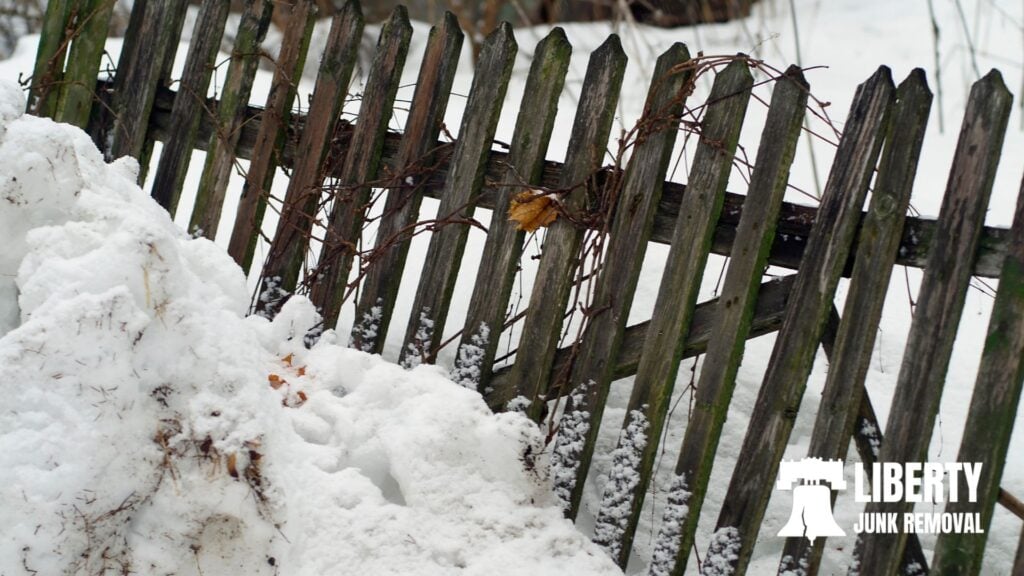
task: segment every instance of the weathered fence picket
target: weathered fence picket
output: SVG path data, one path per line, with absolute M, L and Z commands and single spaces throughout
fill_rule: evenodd
M 807 456 L 830 460 L 845 460 L 864 390 L 864 385 L 905 218 L 932 100 L 923 70 L 917 69 L 897 89 L 889 135 L 883 150 L 869 208 L 864 218 L 845 308 L 851 312 L 848 321 L 841 323 L 836 337 L 835 352 L 830 354 L 830 366 Z M 824 548 L 825 538 L 816 538 L 813 547 L 805 537 L 787 539 L 781 564 L 792 569 L 800 567 L 816 572 Z
M 665 266 L 655 308 L 664 312 L 653 317 L 647 333 L 648 345 L 641 357 L 618 443 L 613 454 L 613 473 L 607 482 L 595 529 L 595 541 L 607 549 L 623 569 L 627 565 L 634 535 L 658 451 L 658 442 L 649 440 L 661 437 L 671 400 L 686 333 L 689 329 L 709 252 L 712 235 L 720 213 L 753 82 L 748 63 L 741 56 L 717 74 L 710 94 L 688 180 L 688 189 L 680 208 L 674 236 Z M 641 441 L 632 431 L 642 429 L 647 441 Z
M 173 215 L 176 211 L 195 144 L 200 121 L 213 112 L 206 108 L 207 92 L 227 19 L 229 5 L 221 0 L 204 0 L 198 16 L 172 111 L 171 131 L 164 145 L 152 185 L 152 196 Z
M 885 462 L 916 462 L 925 461 L 970 277 L 970 263 L 976 249 L 995 175 L 1012 101 L 999 73 L 992 71 L 972 87 L 939 219 L 940 223 L 924 274 L 886 430 L 886 439 L 878 460 Z M 864 534 L 859 538 L 856 553 L 862 574 L 889 574 L 897 569 L 906 539 L 906 533 L 895 535 Z M 886 503 L 872 502 L 866 508 L 867 513 L 910 512 L 914 504 L 901 502 Z
M 334 16 L 322 58 L 305 125 L 296 151 L 295 162 L 289 182 L 275 236 L 262 272 L 260 294 L 255 306 L 258 312 L 273 317 L 297 286 L 320 201 L 321 187 L 325 176 L 323 166 L 325 161 L 332 162 L 329 152 L 355 66 L 364 22 L 357 0 L 349 0 L 343 9 Z
M 361 100 L 358 122 L 353 130 L 348 154 L 344 158 L 341 175 L 334 182 L 333 202 L 310 292 L 311 300 L 321 312 L 325 329 L 333 328 L 337 321 L 346 289 L 352 261 L 360 243 L 364 213 L 371 194 L 370 181 L 375 177 L 380 166 L 384 140 L 408 51 L 412 30 L 405 7 L 398 6 L 381 31 L 377 50 Z
M 377 234 L 375 250 L 378 254 L 375 261 L 371 262 L 362 284 L 362 292 L 356 305 L 356 320 L 351 333 L 351 346 L 367 352 L 380 353 L 390 324 L 402 274 L 408 254 L 412 228 L 417 220 L 423 192 L 430 190 L 422 173 L 426 171 L 438 146 L 437 139 L 441 129 L 464 38 L 454 15 L 447 11 L 441 25 L 432 29 L 398 151 L 391 166 L 393 174 Z
M 548 228 L 544 241 L 544 247 L 523 325 L 521 340 L 532 344 L 519 350 L 507 386 L 490 386 L 485 383 L 483 391 L 492 407 L 503 410 L 509 401 L 521 395 L 531 403 L 527 413 L 539 420 L 543 403 L 540 399 L 546 395 L 549 385 L 558 385 L 569 373 L 560 370 L 554 378 L 549 377 L 561 332 L 562 320 L 575 280 L 574 269 L 580 266 L 578 254 L 585 232 L 566 218 L 558 218 Z M 569 141 L 565 162 L 554 189 L 561 191 L 559 201 L 566 213 L 575 213 L 584 209 L 589 196 L 595 195 L 600 188 L 593 177 L 603 160 L 625 71 L 627 59 L 617 35 L 611 35 L 590 57 Z
M 570 375 L 574 389 L 565 406 L 565 414 L 552 452 L 552 466 L 555 492 L 569 518 L 576 519 L 608 393 L 613 377 L 614 361 L 622 342 L 628 316 L 676 137 L 686 98 L 692 89 L 693 67 L 686 47 L 678 42 L 658 58 L 643 113 L 638 124 L 637 141 L 619 187 L 605 188 L 602 201 L 617 207 L 610 225 L 610 239 L 600 269 L 593 299 L 586 311 L 586 328 Z M 635 427 L 631 440 L 636 446 L 645 441 L 646 426 Z M 618 556 L 618 551 L 613 547 L 608 550 L 614 558 Z
M 295 0 L 291 7 L 266 104 L 260 115 L 260 123 L 249 154 L 250 161 L 241 197 L 238 204 L 235 221 L 228 247 L 228 253 L 246 272 L 250 270 L 275 174 L 278 166 L 282 164 L 280 156 L 289 131 L 291 110 L 297 93 L 298 81 L 302 74 L 315 22 L 316 8 L 312 0 Z
M 715 454 L 730 401 L 743 351 L 750 331 L 760 288 L 759 277 L 774 238 L 774 224 L 782 203 L 804 116 L 809 88 L 800 70 L 792 66 L 774 90 L 741 218 L 717 310 L 718 318 L 711 331 L 708 351 L 696 390 L 693 407 L 675 469 L 675 477 L 669 493 L 670 503 L 664 513 L 652 563 L 652 575 L 661 576 L 684 570 L 691 549 Z M 679 367 L 676 361 L 671 372 L 663 372 L 659 377 L 669 382 Z
M 738 575 L 745 572 L 774 484 L 763 479 L 775 477 L 801 401 L 839 279 L 851 248 L 872 174 L 887 130 L 889 111 L 895 92 L 888 68 L 882 67 L 857 90 L 824 193 L 821 204 L 795 284 L 785 319 L 772 352 L 738 459 L 743 465 L 735 469 L 721 510 L 708 555 L 734 568 Z
M 997 502 L 1024 520 L 1024 504 L 999 486 L 1024 376 L 1024 184 L 1011 230 L 982 226 L 1011 101 L 996 71 L 977 83 L 972 92 L 939 219 L 906 216 L 932 99 L 921 71 L 915 71 L 896 89 L 883 66 L 855 95 L 820 207 L 783 202 L 810 89 L 798 67 L 777 76 L 746 195 L 725 191 L 753 82 L 748 67 L 762 64 L 742 56 L 690 58 L 680 43 L 659 58 L 641 119 L 622 139 L 615 167 L 603 166 L 627 60 L 614 34 L 590 56 L 564 163 L 544 161 L 573 46 L 556 27 L 536 48 L 508 153 L 493 149 L 494 135 L 518 47 L 508 24 L 499 26 L 483 45 L 457 140 L 438 142 L 464 38 L 452 13 L 431 31 L 402 131 L 388 130 L 413 31 L 403 7 L 383 26 L 355 120 L 340 119 L 362 36 L 362 11 L 355 0 L 334 17 L 308 112 L 293 109 L 316 18 L 316 0 L 245 0 L 223 88 L 217 98 L 206 97 L 227 17 L 228 2 L 202 1 L 181 79 L 171 91 L 171 72 L 188 3 L 135 0 L 115 77 L 96 81 L 114 0 L 50 0 L 29 91 L 28 111 L 84 126 L 110 158 L 130 154 L 142 163 L 142 179 L 156 140 L 163 142 L 152 194 L 172 212 L 176 209 L 193 149 L 207 151 L 188 228 L 215 240 L 224 209 L 236 211 L 227 252 L 248 272 L 279 167 L 290 179 L 262 272 L 257 310 L 272 316 L 284 300 L 304 288 L 323 315 L 325 329 L 335 328 L 344 302 L 355 303 L 349 346 L 380 354 L 391 323 L 407 323 L 399 359 L 408 366 L 436 359 L 475 209 L 493 211 L 451 375 L 481 393 L 494 410 L 523 409 L 552 439 L 550 480 L 567 516 L 577 517 L 611 380 L 636 375 L 597 516 L 594 539 L 625 567 L 653 472 L 680 360 L 705 355 L 649 570 L 651 576 L 680 575 L 686 570 L 743 351 L 749 338 L 779 332 L 703 568 L 745 572 L 819 343 L 830 364 L 808 456 L 844 460 L 851 437 L 863 463 L 925 460 L 970 274 L 1001 279 L 958 460 L 984 462 L 978 503 L 949 503 L 946 512 L 980 512 L 986 534 Z M 884 441 L 864 380 L 894 265 L 926 269 Z M 928 569 L 940 574 L 979 574 L 985 551 L 985 534 L 943 534 L 930 558 L 916 535 L 865 535 L 856 545 L 853 572 L 875 575 Z M 527 233 L 506 216 L 535 201 L 548 218 L 527 310 L 509 319 L 509 304 Z M 626 326 L 648 242 L 670 244 L 653 319 Z M 274 8 L 286 24 L 265 108 L 248 106 Z M 393 317 L 413 235 L 431 234 L 410 318 Z M 778 570 L 817 574 L 826 539 L 789 538 Z M 679 128 L 700 133 L 687 185 L 664 181 Z M 710 252 L 730 257 L 720 297 L 700 304 L 696 298 Z M 703 106 L 684 107 L 697 75 L 722 67 Z M 226 189 L 239 161 L 249 161 L 238 205 L 225 207 Z M 521 319 L 519 342 L 496 369 L 498 336 Z M 851 277 L 843 321 L 832 302 L 842 276 Z M 373 247 L 368 249 L 369 210 L 383 200 Z M 420 221 L 422 198 L 439 199 L 437 218 Z M 871 504 L 866 512 L 908 511 L 907 504 Z M 797 270 L 796 274 L 765 280 L 768 265 Z M 861 211 L 873 177 L 872 203 Z M 1024 539 L 1016 568 L 1024 570 Z
M 453 371 L 453 380 L 484 393 L 488 385 L 500 335 L 505 323 L 506 308 L 511 296 L 516 272 L 522 254 L 525 232 L 503 213 L 495 211 L 490 223 Z M 534 54 L 509 152 L 507 168 L 495 191 L 495 206 L 511 206 L 518 194 L 540 183 L 545 158 L 572 50 L 563 30 L 557 27 L 538 45 Z
M 452 156 L 452 169 L 448 172 L 437 212 L 437 221 L 454 220 L 453 225 L 441 225 L 431 236 L 399 359 L 407 368 L 423 362 L 432 362 L 438 341 L 442 337 L 469 230 L 466 220 L 471 219 L 475 206 L 475 197 L 483 184 L 488 154 L 491 148 L 518 47 L 509 24 L 504 23 L 486 38 L 481 49 L 457 141 Z
M 217 119 L 207 143 L 207 152 L 188 228 L 189 232 L 212 239 L 216 239 L 232 169 L 236 160 L 236 148 L 241 135 L 246 109 L 261 57 L 260 46 L 266 35 L 272 18 L 274 5 L 272 0 L 247 0 L 236 34 L 235 41 L 216 112 Z

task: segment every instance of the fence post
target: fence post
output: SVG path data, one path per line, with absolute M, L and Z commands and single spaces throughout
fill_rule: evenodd
M 55 119 L 60 122 L 72 124 L 84 129 L 88 123 L 95 95 L 96 84 L 111 18 L 117 0 L 89 0 L 78 3 L 75 10 L 76 21 L 67 64 L 62 80 L 59 103 Z
M 70 35 L 73 30 L 72 8 L 80 0 L 49 0 L 45 14 L 27 102 L 27 111 L 41 117 L 55 117 L 60 91 L 60 83 L 63 79 L 64 61 L 71 39 Z

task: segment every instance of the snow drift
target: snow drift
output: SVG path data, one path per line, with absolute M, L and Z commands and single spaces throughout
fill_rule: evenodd
M 135 184 L 137 165 L 130 159 L 107 165 L 85 134 L 72 127 L 21 114 L 23 99 L 15 85 L 0 82 L 0 229 L 6 248 L 0 255 L 0 393 L 0 572 L 7 574 L 457 574 L 617 574 L 619 569 L 569 523 L 551 497 L 545 463 L 536 460 L 544 442 L 535 427 L 519 414 L 492 415 L 477 394 L 449 381 L 439 369 L 427 365 L 410 371 L 338 345 L 331 331 L 310 351 L 301 346 L 302 336 L 318 319 L 309 302 L 294 298 L 274 322 L 245 315 L 249 301 L 241 272 L 212 242 L 188 237 Z

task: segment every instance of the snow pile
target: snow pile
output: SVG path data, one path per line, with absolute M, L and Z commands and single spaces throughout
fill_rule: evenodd
M 451 382 L 433 366 L 407 372 L 378 358 L 333 344 L 338 335 L 328 331 L 313 350 L 304 349 L 301 336 L 318 320 L 309 302 L 294 298 L 274 322 L 246 316 L 247 296 L 241 273 L 213 243 L 189 238 L 134 183 L 137 167 L 131 160 L 107 165 L 82 131 L 20 114 L 24 104 L 16 88 L 0 81 L 0 226 L 7 248 L 0 258 L 0 363 L 4 368 L 0 427 L 0 572 L 7 574 L 407 574 L 616 574 L 620 571 L 562 517 L 533 458 L 543 440 L 521 415 L 492 415 L 477 394 Z

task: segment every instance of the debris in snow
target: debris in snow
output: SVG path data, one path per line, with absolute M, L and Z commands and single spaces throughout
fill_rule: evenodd
M 572 493 L 575 488 L 580 455 L 590 428 L 590 411 L 574 409 L 583 403 L 589 388 L 595 384 L 593 380 L 578 386 L 570 396 L 570 404 L 573 408 L 565 413 L 559 422 L 557 439 L 551 458 L 551 477 L 553 481 L 553 492 L 565 511 L 570 510 Z
M 369 312 L 365 313 L 357 324 L 353 327 L 351 336 L 349 342 L 349 347 L 355 347 L 356 337 L 361 341 L 360 350 L 364 352 L 372 352 L 376 343 L 376 339 L 380 332 L 380 326 L 383 315 L 383 298 L 378 298 L 375 306 L 371 307 Z
M 431 347 L 433 334 L 434 322 L 429 316 L 430 312 L 430 307 L 422 309 L 419 315 L 419 324 L 412 342 L 407 343 L 406 353 L 401 362 L 402 366 L 407 369 L 415 368 L 424 362 L 424 354 L 428 353 Z
M 663 513 L 662 522 L 653 551 L 648 576 L 669 576 L 678 556 L 683 531 L 689 512 L 688 502 L 691 496 L 684 474 L 674 476 Z
M 460 346 L 451 375 L 452 380 L 468 388 L 476 390 L 481 378 L 481 369 L 486 347 L 489 339 L 490 330 L 486 323 L 481 322 L 477 332 L 471 337 L 469 342 Z
M 738 560 L 741 547 L 741 542 L 738 529 L 734 527 L 725 527 L 717 530 L 712 537 L 708 552 L 701 566 L 700 576 L 730 576 L 735 573 L 734 563 Z
M 603 547 L 612 558 L 618 558 L 622 551 L 623 540 L 635 500 L 634 495 L 641 478 L 639 471 L 643 450 L 647 447 L 649 422 L 642 409 L 630 411 L 629 422 L 624 430 L 617 446 L 612 454 L 612 464 L 604 491 L 604 496 L 596 523 L 594 541 Z

